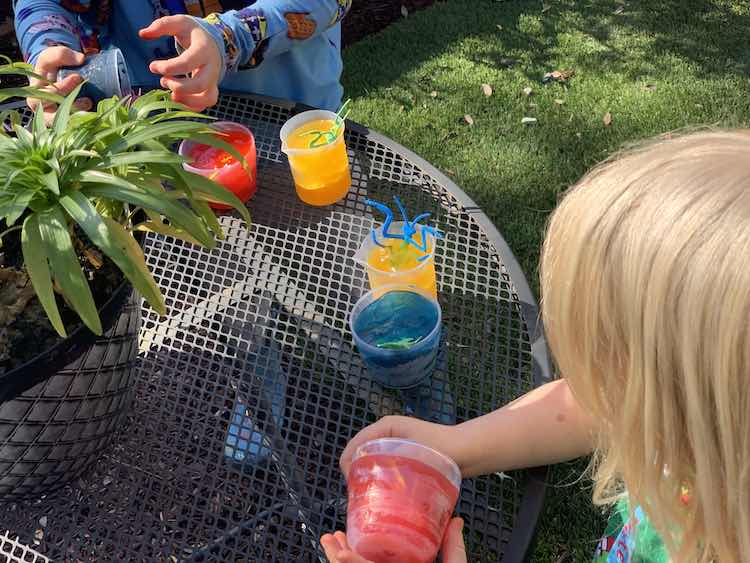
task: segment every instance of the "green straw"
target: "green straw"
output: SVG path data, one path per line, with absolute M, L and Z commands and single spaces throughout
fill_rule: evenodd
M 308 148 L 318 148 L 333 143 L 338 136 L 350 112 L 348 107 L 352 99 L 348 99 L 341 107 L 337 113 L 335 121 L 331 129 L 323 131 L 310 131 L 300 134 L 300 136 L 315 136 L 309 143 Z

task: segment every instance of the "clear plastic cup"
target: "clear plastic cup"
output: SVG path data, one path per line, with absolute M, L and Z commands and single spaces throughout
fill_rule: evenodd
M 382 438 L 365 443 L 356 450 L 347 479 L 348 495 L 347 526 L 347 539 L 353 550 L 366 559 L 378 563 L 433 563 L 435 559 L 458 498 L 462 475 L 455 462 L 440 452 L 416 442 L 394 438 Z
M 370 286 L 373 290 L 384 285 L 399 284 L 412 284 L 423 289 L 431 294 L 433 298 L 437 298 L 436 274 L 434 260 L 435 238 L 431 233 L 423 231 L 424 225 L 416 225 L 417 232 L 414 236 L 417 242 L 422 243 L 424 235 L 428 246 L 425 253 L 410 245 L 408 249 L 413 255 L 404 268 L 393 270 L 394 267 L 398 268 L 398 264 L 393 264 L 388 258 L 388 254 L 393 245 L 402 245 L 404 241 L 397 239 L 387 239 L 383 237 L 382 226 L 376 229 L 376 237 L 379 243 L 385 245 L 386 250 L 379 246 L 372 240 L 372 235 L 368 235 L 363 241 L 359 249 L 352 258 L 367 269 Z M 392 222 L 389 228 L 389 232 L 394 234 L 403 233 L 404 222 Z M 416 258 L 427 254 L 427 258 L 420 262 Z
M 310 142 L 315 139 L 315 135 L 309 135 L 310 130 L 330 130 L 331 124 L 337 122 L 338 116 L 332 112 L 321 110 L 314 110 L 304 112 L 290 119 L 281 129 L 282 152 L 287 155 L 298 196 L 305 203 L 315 206 L 327 206 L 342 200 L 347 194 L 351 186 L 349 163 L 344 137 L 344 123 L 338 130 L 335 139 L 330 143 L 310 148 Z
M 115 96 L 122 98 L 133 94 L 127 64 L 121 50 L 114 47 L 86 57 L 83 65 L 79 67 L 67 67 L 59 69 L 57 77 L 58 81 L 63 79 L 69 75 L 75 73 L 79 74 L 86 81 L 81 91 L 81 97 L 89 97 L 95 103 L 101 100 Z
M 257 154 L 254 136 L 249 129 L 240 124 L 227 121 L 211 123 L 211 127 L 230 136 L 225 140 L 234 145 L 233 135 L 242 138 L 242 146 L 235 146 L 245 157 L 249 171 L 244 168 L 241 162 L 234 159 L 228 164 L 217 163 L 211 167 L 199 166 L 195 163 L 183 163 L 183 168 L 187 171 L 204 176 L 217 182 L 235 195 L 245 204 L 255 193 L 257 188 L 256 179 Z M 183 140 L 178 149 L 179 155 L 189 159 L 197 157 L 195 151 L 205 150 L 214 153 L 218 152 L 215 148 L 188 140 Z M 228 210 L 232 207 L 216 203 L 209 203 L 210 207 L 217 210 Z
M 372 379 L 385 387 L 403 389 L 417 386 L 435 370 L 440 343 L 442 318 L 440 305 L 432 295 L 413 285 L 390 285 L 371 290 L 357 302 L 350 315 L 350 324 L 355 344 Z

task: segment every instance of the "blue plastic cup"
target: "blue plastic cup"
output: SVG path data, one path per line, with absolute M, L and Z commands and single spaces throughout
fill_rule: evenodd
M 87 57 L 85 63 L 79 67 L 68 67 L 62 68 L 58 71 L 57 80 L 59 81 L 74 73 L 80 74 L 85 81 L 79 96 L 91 98 L 93 103 L 115 96 L 122 98 L 133 94 L 127 64 L 121 51 L 117 48 L 111 48 Z
M 440 305 L 431 294 L 416 286 L 398 284 L 382 286 L 368 292 L 357 303 L 350 314 L 350 324 L 355 344 L 367 369 L 373 380 L 385 387 L 401 389 L 417 386 L 435 370 L 440 343 L 442 318 Z

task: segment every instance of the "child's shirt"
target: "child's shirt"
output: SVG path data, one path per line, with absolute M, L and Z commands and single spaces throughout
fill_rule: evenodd
M 609 520 L 605 537 L 599 541 L 594 556 L 593 563 L 669 563 L 669 557 L 666 549 L 659 535 L 649 521 L 642 509 L 638 507 L 630 514 L 627 500 L 621 500 L 614 508 Z
M 341 22 L 353 0 L 31 0 L 15 0 L 15 28 L 25 59 L 33 64 L 46 47 L 61 44 L 88 55 L 113 45 L 122 49 L 135 86 L 158 87 L 160 77 L 149 72 L 148 65 L 152 60 L 170 58 L 177 55 L 173 38 L 167 37 L 154 41 L 146 41 L 138 38 L 138 31 L 162 16 L 180 14 L 193 15 L 203 28 L 210 33 L 220 48 L 223 70 L 220 88 L 233 91 L 256 93 L 336 111 L 340 105 L 343 90 L 340 84 L 342 65 L 340 52 Z

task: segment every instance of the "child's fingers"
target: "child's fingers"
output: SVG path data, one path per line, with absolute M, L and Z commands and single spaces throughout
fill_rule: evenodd
M 93 106 L 93 101 L 89 98 L 80 98 L 73 103 L 74 107 L 78 110 L 82 111 L 86 111 L 90 110 Z
M 202 69 L 195 73 L 194 72 L 192 77 L 188 78 L 163 77 L 160 81 L 161 86 L 174 92 L 180 95 L 187 94 L 197 94 L 206 91 L 212 86 L 215 79 L 214 79 Z
M 167 76 L 186 75 L 190 73 L 208 62 L 205 56 L 201 54 L 199 49 L 195 48 L 189 48 L 176 57 L 170 59 L 153 61 L 149 66 L 149 70 L 153 73 Z
M 343 546 L 340 545 L 337 538 L 332 534 L 326 534 L 321 537 L 320 542 L 327 558 L 333 563 L 338 563 L 338 555 L 343 550 Z
M 195 111 L 201 111 L 216 104 L 218 100 L 218 91 L 216 87 L 199 94 L 187 94 L 183 95 L 175 92 L 172 93 L 172 100 L 176 102 L 184 105 Z
M 46 48 L 39 56 L 34 69 L 36 73 L 54 80 L 58 70 L 62 67 L 71 66 L 81 66 L 85 61 L 85 56 L 81 53 L 64 46 L 54 46 Z
M 462 532 L 464 523 L 461 518 L 453 518 L 449 524 L 444 537 L 441 549 L 443 563 L 467 563 L 467 556 Z
M 189 17 L 182 15 L 175 15 L 171 16 L 166 16 L 153 21 L 150 25 L 144 28 L 139 31 L 139 36 L 144 39 L 151 40 L 160 38 L 166 36 L 173 36 L 177 37 L 184 36 L 190 31 L 195 24 Z
M 53 85 L 56 92 L 63 96 L 65 96 L 74 90 L 83 80 L 79 74 L 75 73 L 65 77 L 63 80 L 57 82 Z
M 341 531 L 334 532 L 334 536 L 343 550 L 346 550 L 350 549 L 347 540 L 345 533 Z

